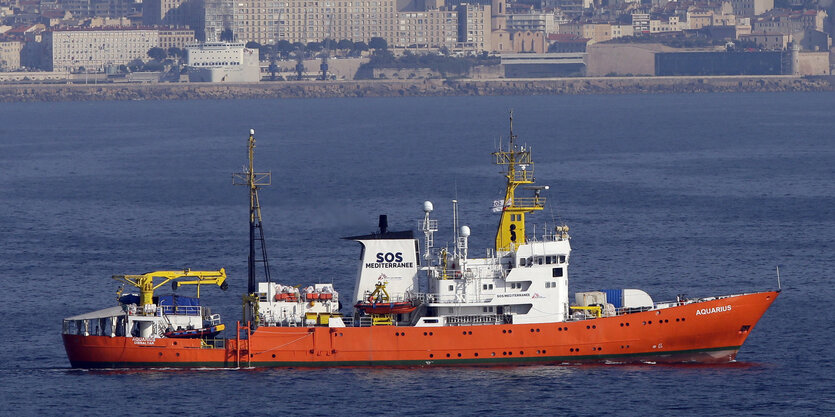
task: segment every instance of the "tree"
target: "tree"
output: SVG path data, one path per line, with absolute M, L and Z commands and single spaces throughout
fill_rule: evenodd
M 245 44 L 245 48 L 250 49 L 260 49 L 261 47 L 260 43 L 254 41 L 250 41 Z
M 323 48 L 330 50 L 333 50 L 337 48 L 337 44 L 334 40 L 330 39 L 326 39 L 322 42 Z
M 387 48 L 387 41 L 384 39 L 380 37 L 372 37 L 369 42 L 368 45 L 369 48 L 377 50 L 386 50 Z
M 138 58 L 131 61 L 127 64 L 127 66 L 130 71 L 130 72 L 134 72 L 138 71 L 144 66 L 144 62 L 140 59 L 139 60 Z
M 167 55 L 170 57 L 185 58 L 186 52 L 186 50 L 180 48 L 174 47 L 170 47 L 169 49 L 168 47 Z
M 353 44 L 353 47 L 351 53 L 352 56 L 360 56 L 362 51 L 366 51 L 370 48 L 368 46 L 365 42 L 360 41 Z
M 160 61 L 164 60 L 167 56 L 167 55 L 166 51 L 162 48 L 158 47 L 151 47 L 147 53 L 148 56 L 154 60 L 159 61 Z
M 276 73 L 277 73 L 279 69 L 275 61 L 273 59 L 269 65 L 268 70 L 272 76 L 270 78 L 272 82 L 276 80 Z
M 337 44 L 337 49 L 344 50 L 351 50 L 354 48 L 354 44 L 351 40 L 345 39 L 341 39 Z
M 286 58 L 289 54 L 289 53 L 294 51 L 295 47 L 289 41 L 285 40 L 281 40 L 276 43 L 275 48 L 276 51 Z
M 223 41 L 230 42 L 234 41 L 234 35 L 233 31 L 229 28 L 223 30 L 220 35 L 220 40 Z
M 143 69 L 145 71 L 150 71 L 155 72 L 164 70 L 164 64 L 158 61 L 150 61 L 146 63 L 145 62 Z
M 317 42 L 310 42 L 306 45 L 306 49 L 312 52 L 317 52 L 322 50 L 323 48 L 321 43 Z

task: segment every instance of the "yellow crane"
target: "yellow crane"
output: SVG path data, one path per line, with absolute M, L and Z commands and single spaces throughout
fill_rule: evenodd
M 151 272 L 139 275 L 113 275 L 112 279 L 122 282 L 140 289 L 140 305 L 153 304 L 153 296 L 156 289 L 170 282 L 175 290 L 181 285 L 197 285 L 197 297 L 199 298 L 200 285 L 216 285 L 225 291 L 228 287 L 226 280 L 225 268 L 219 270 L 215 271 L 192 271 L 188 269 L 177 271 L 159 271 Z M 185 281 L 176 281 L 182 278 L 196 278 L 196 279 Z M 156 283 L 154 281 L 155 278 L 162 279 Z

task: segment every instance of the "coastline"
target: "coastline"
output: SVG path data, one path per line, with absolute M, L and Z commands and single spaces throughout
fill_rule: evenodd
M 119 83 L 97 84 L 0 84 L 0 102 L 10 103 L 23 102 L 49 102 L 127 100 L 193 100 L 216 99 L 366 97 L 429 96 L 562 95 L 587 94 L 644 94 L 734 92 L 806 92 L 835 91 L 835 76 L 807 77 L 785 76 L 713 76 L 689 77 L 602 77 L 535 79 L 431 79 L 397 80 L 319 81 L 285 81 L 250 83 L 172 83 L 138 84 Z

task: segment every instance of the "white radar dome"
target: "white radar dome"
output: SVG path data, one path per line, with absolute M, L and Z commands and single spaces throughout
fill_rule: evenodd
M 431 201 L 425 201 L 423 204 L 423 210 L 427 213 L 432 212 L 433 210 L 433 205 Z
M 469 237 L 471 233 L 470 229 L 469 227 L 465 225 L 460 228 L 460 233 L 462 237 Z

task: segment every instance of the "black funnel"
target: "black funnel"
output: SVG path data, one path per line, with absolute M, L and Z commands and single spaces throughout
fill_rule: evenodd
M 380 215 L 379 218 L 379 226 L 380 234 L 384 236 L 387 232 L 388 223 L 387 220 L 387 215 Z

